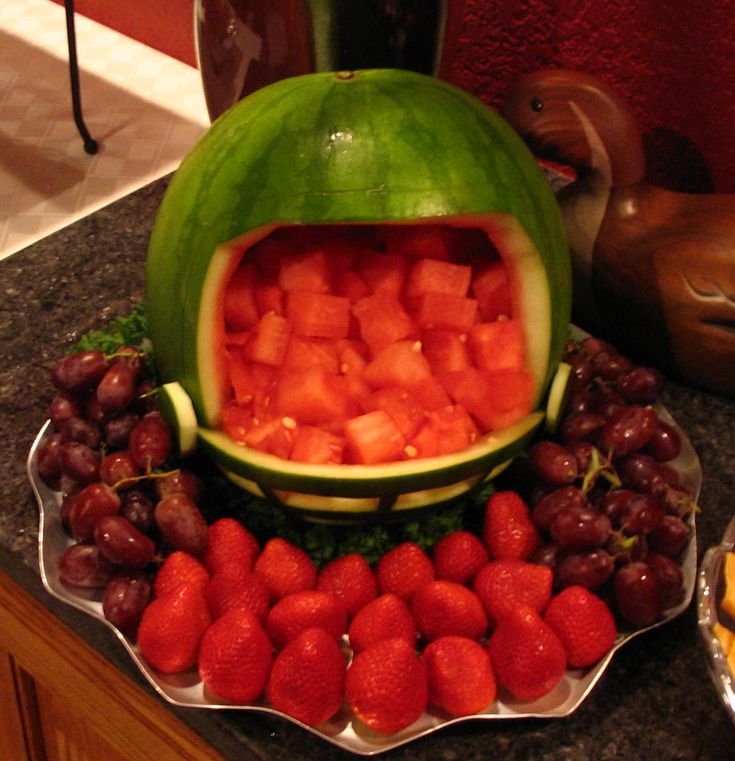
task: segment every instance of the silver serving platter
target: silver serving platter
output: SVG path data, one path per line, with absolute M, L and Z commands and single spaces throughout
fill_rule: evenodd
M 697 579 L 697 610 L 698 626 L 707 651 L 709 672 L 718 693 L 731 719 L 735 722 L 735 675 L 730 668 L 725 654 L 717 637 L 713 631 L 713 627 L 721 618 L 719 606 L 724 583 L 723 576 L 723 564 L 725 555 L 729 552 L 735 552 L 735 516 L 727 526 L 719 545 L 711 547 L 705 552 Z M 733 621 L 723 621 L 729 628 L 733 628 Z
M 195 669 L 175 675 L 164 675 L 151 668 L 142 658 L 134 642 L 106 620 L 102 611 L 102 590 L 90 590 L 67 586 L 59 579 L 57 558 L 72 541 L 62 528 L 59 512 L 61 494 L 50 489 L 39 477 L 36 462 L 39 444 L 52 432 L 48 421 L 40 430 L 31 448 L 27 462 L 28 475 L 39 506 L 39 559 L 42 581 L 49 593 L 66 603 L 100 620 L 112 630 L 151 686 L 165 701 L 178 706 L 215 710 L 223 709 L 272 714 L 301 727 L 326 741 L 356 754 L 366 756 L 376 755 L 426 736 L 441 729 L 461 722 L 537 718 L 549 719 L 569 716 L 582 704 L 603 674 L 617 650 L 635 637 L 665 624 L 682 613 L 691 601 L 697 577 L 697 569 L 695 527 L 692 513 L 692 536 L 682 562 L 686 595 L 677 607 L 668 610 L 660 621 L 649 627 L 619 635 L 614 648 L 598 663 L 589 669 L 568 671 L 564 678 L 551 693 L 536 701 L 523 703 L 500 692 L 496 701 L 484 713 L 454 718 L 430 710 L 403 731 L 389 736 L 377 734 L 352 718 L 348 709 L 343 709 L 333 720 L 315 727 L 308 726 L 270 707 L 265 702 L 249 705 L 238 705 L 222 702 L 206 691 Z M 672 464 L 679 473 L 682 483 L 696 499 L 701 488 L 701 468 L 697 455 L 685 434 L 679 429 L 682 440 L 682 452 Z M 659 408 L 658 413 L 674 425 L 674 421 L 665 409 Z

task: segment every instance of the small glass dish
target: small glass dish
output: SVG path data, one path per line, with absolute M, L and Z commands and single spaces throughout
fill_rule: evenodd
M 735 677 L 726 653 L 716 632 L 716 626 L 720 624 L 735 632 L 735 620 L 720 608 L 725 585 L 724 574 L 724 564 L 727 553 L 735 551 L 735 515 L 725 531 L 720 544 L 709 548 L 704 555 L 698 573 L 696 589 L 698 626 L 707 651 L 709 671 L 716 689 L 733 721 L 735 722 Z

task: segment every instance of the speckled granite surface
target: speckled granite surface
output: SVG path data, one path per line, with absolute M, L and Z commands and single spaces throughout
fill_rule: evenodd
M 72 339 L 125 311 L 143 295 L 143 267 L 150 226 L 166 183 L 161 180 L 0 263 L 0 416 L 2 477 L 0 481 L 0 567 L 145 690 L 150 690 L 110 631 L 102 624 L 46 595 L 37 573 L 36 546 L 37 511 L 24 471 L 29 446 L 45 418 L 51 394 L 47 370 Z M 388 753 L 383 758 L 422 761 L 644 761 L 724 761 L 732 756 L 735 728 L 720 705 L 705 668 L 693 606 L 683 615 L 664 627 L 634 639 L 619 652 L 587 701 L 568 719 L 463 723 Z M 718 541 L 735 507 L 735 402 L 669 383 L 665 404 L 688 434 L 701 459 L 704 475 L 697 529 L 699 551 Z M 347 759 L 356 757 L 276 718 L 263 715 L 170 708 L 173 712 L 230 761 L 257 759 Z

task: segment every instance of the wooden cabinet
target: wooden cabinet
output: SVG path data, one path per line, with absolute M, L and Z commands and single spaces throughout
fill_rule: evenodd
M 225 761 L 152 696 L 144 691 L 74 633 L 6 575 L 0 572 L 0 759 L 7 761 L 149 761 L 154 758 L 169 761 Z

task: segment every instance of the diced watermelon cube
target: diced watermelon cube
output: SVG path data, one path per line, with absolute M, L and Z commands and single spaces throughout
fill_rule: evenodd
M 430 292 L 424 294 L 417 299 L 417 305 L 415 317 L 417 325 L 421 328 L 453 330 L 457 332 L 466 332 L 475 321 L 478 303 L 476 299 L 440 293 Z
M 404 459 L 414 459 L 432 457 L 440 454 L 439 438 L 440 438 L 439 432 L 436 426 L 432 420 L 428 417 L 419 427 L 414 434 L 407 442 L 404 452 Z
M 278 366 L 282 363 L 286 350 L 291 330 L 290 322 L 284 317 L 270 312 L 260 317 L 253 331 L 250 340 L 244 345 L 244 353 L 246 358 L 252 361 L 261 362 L 269 365 Z
M 339 339 L 348 336 L 350 324 L 350 301 L 345 297 L 303 290 L 292 290 L 287 293 L 286 306 L 286 315 L 295 334 L 304 336 Z
M 463 297 L 467 296 L 472 276 L 472 270 L 470 266 L 457 264 L 440 260 L 423 258 L 414 264 L 408 279 L 406 294 L 409 299 L 414 299 L 428 292 L 443 293 Z
M 279 315 L 284 315 L 284 295 L 282 289 L 275 283 L 270 283 L 257 279 L 254 285 L 254 296 L 257 309 L 260 315 L 273 312 Z
M 365 401 L 363 407 L 366 411 L 383 410 L 389 415 L 403 436 L 407 439 L 413 437 L 419 427 L 425 419 L 426 413 L 413 394 L 401 387 L 388 387 L 375 390 Z
M 434 374 L 464 369 L 472 364 L 470 352 L 468 347 L 467 334 L 448 330 L 427 330 L 421 333 L 422 350 L 428 361 Z
M 242 443 L 255 449 L 269 453 L 284 459 L 289 459 L 294 443 L 294 432 L 297 426 L 294 420 L 279 418 L 272 418 L 264 421 L 259 421 L 245 433 Z
M 452 258 L 455 240 L 453 229 L 440 225 L 403 225 L 383 228 L 378 230 L 378 234 L 385 242 L 386 248 L 389 253 L 396 253 L 411 258 L 429 258 L 445 260 Z
M 476 440 L 480 433 L 474 421 L 462 404 L 451 404 L 445 407 L 429 412 L 429 418 L 437 433 L 437 442 L 438 454 L 449 454 L 464 449 Z
M 452 399 L 465 407 L 470 414 L 477 420 L 483 431 L 498 430 L 510 426 L 531 412 L 534 392 L 532 376 L 528 372 L 502 371 L 490 373 L 472 367 L 467 369 L 443 374 L 439 378 Z
M 235 403 L 231 403 L 224 406 L 221 412 L 221 419 L 220 423 L 222 430 L 226 433 L 234 440 L 243 444 L 248 431 L 254 426 L 254 416 L 250 407 L 245 407 Z
M 339 421 L 351 416 L 356 407 L 349 394 L 345 378 L 317 365 L 299 373 L 282 374 L 277 380 L 275 391 L 275 407 L 279 414 L 294 418 L 300 424 L 317 425 Z
M 373 295 L 363 298 L 353 305 L 352 310 L 359 324 L 360 335 L 374 353 L 385 345 L 416 335 L 416 327 L 413 320 L 396 297 L 384 292 L 379 292 Z
M 226 287 L 223 300 L 225 324 L 230 331 L 243 331 L 251 328 L 258 322 L 259 314 L 255 299 L 254 289 L 256 278 L 255 266 L 251 263 L 242 263 L 234 272 Z
M 359 464 L 373 464 L 398 460 L 402 455 L 406 441 L 389 415 L 382 410 L 376 410 L 347 420 L 345 424 L 345 433 L 347 448 L 351 462 Z
M 519 371 L 524 369 L 525 343 L 522 325 L 517 319 L 503 319 L 492 322 L 477 323 L 470 328 L 467 335 L 475 365 L 480 369 L 489 372 L 500 370 L 508 370 Z
M 270 410 L 278 369 L 274 366 L 261 363 L 248 361 L 244 356 L 243 351 L 237 347 L 231 347 L 227 353 L 227 364 L 230 382 L 233 389 L 234 399 L 238 405 L 249 406 L 252 415 L 259 417 L 270 416 Z
M 304 425 L 297 428 L 289 459 L 295 461 L 316 464 L 338 464 L 343 462 L 344 457 L 345 441 L 344 437 L 317 427 Z
M 389 344 L 378 351 L 373 358 L 365 367 L 363 371 L 363 376 L 367 383 L 374 388 L 393 386 L 409 387 L 431 377 L 431 367 L 422 352 L 420 342 L 411 340 L 403 340 Z
M 410 385 L 409 389 L 417 400 L 424 410 L 435 410 L 447 406 L 451 404 L 451 400 L 443 386 L 437 377 L 433 375 L 432 376 Z
M 400 297 L 407 279 L 409 267 L 408 262 L 404 256 L 391 253 L 370 252 L 361 257 L 358 265 L 357 272 L 367 284 L 372 293 L 382 291 Z
M 502 316 L 513 317 L 512 298 L 509 273 L 505 264 L 501 261 L 496 261 L 480 271 L 473 278 L 471 289 L 473 294 L 478 300 L 478 308 L 482 320 L 488 322 L 496 320 Z
M 368 295 L 370 291 L 369 287 L 365 280 L 359 275 L 353 271 L 349 270 L 339 273 L 335 278 L 335 293 L 340 296 L 344 296 L 349 300 L 350 304 L 354 304 L 362 298 Z
M 282 290 L 287 292 L 295 290 L 310 291 L 316 293 L 327 293 L 331 292 L 330 269 L 327 256 L 324 250 L 318 249 L 299 253 L 291 253 L 282 257 L 278 277 L 278 283 Z
M 281 367 L 281 372 L 288 373 L 303 371 L 313 366 L 321 366 L 335 374 L 339 372 L 339 356 L 335 339 L 315 338 L 292 334 L 289 338 L 286 350 Z

